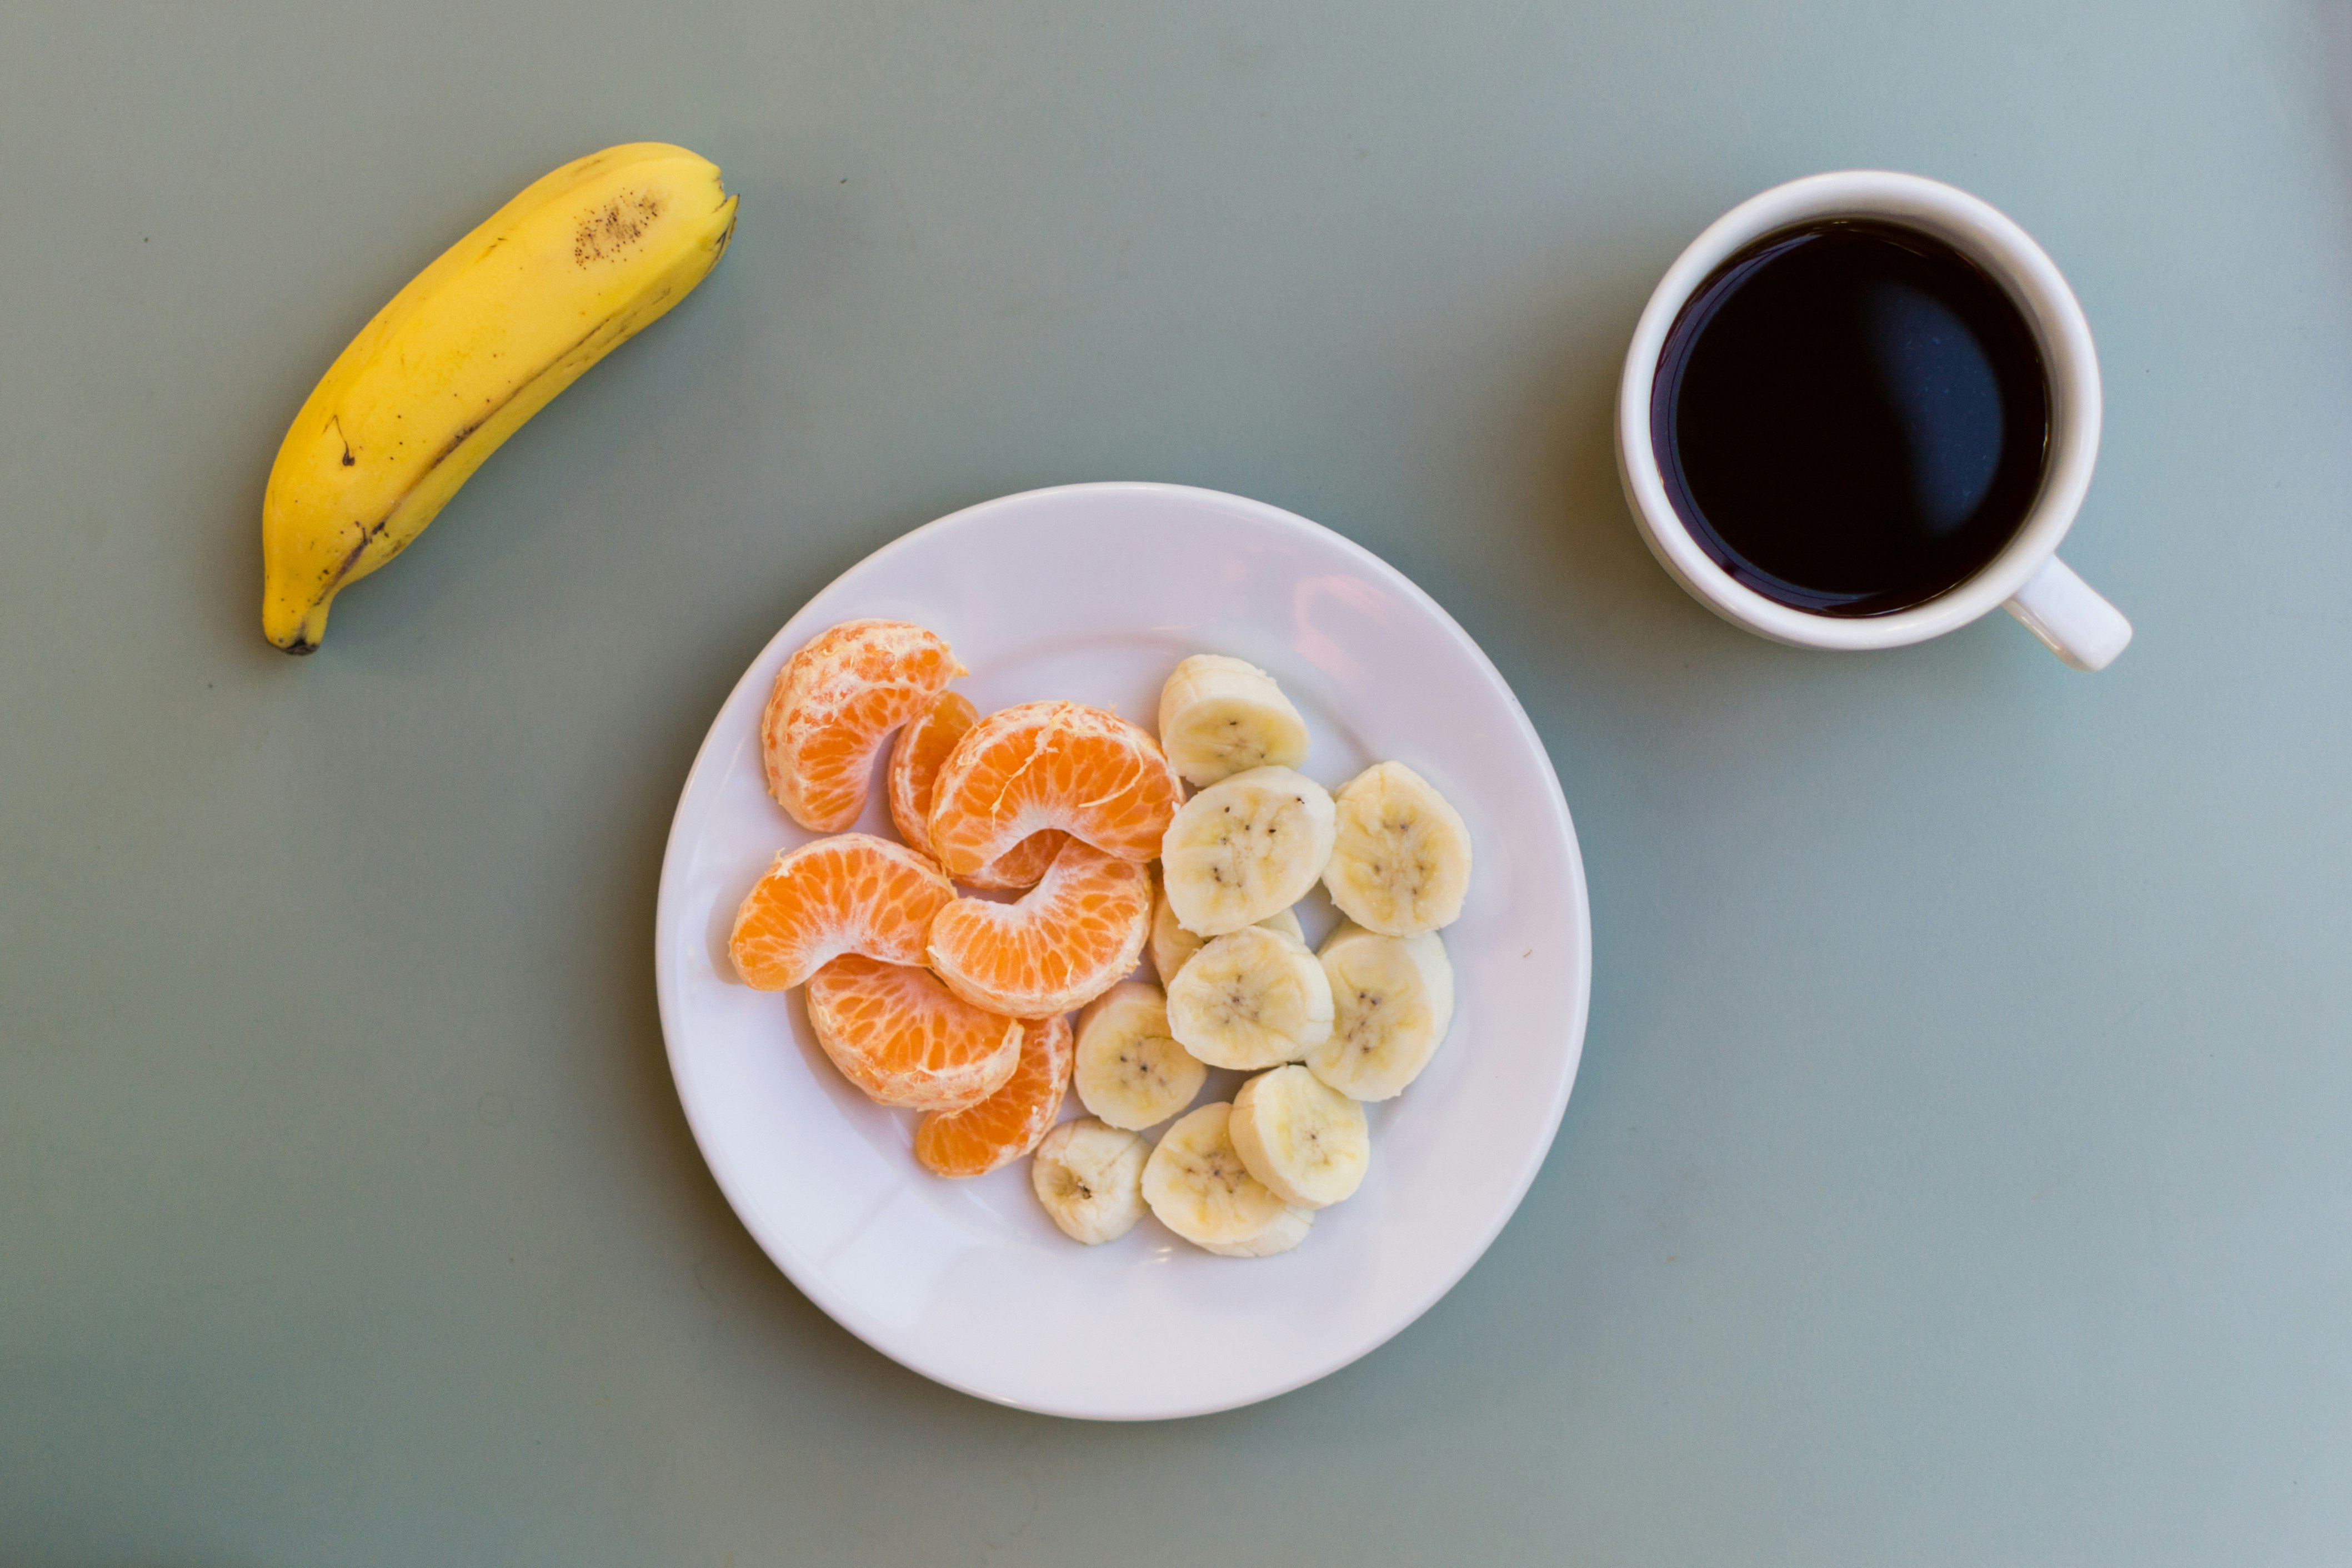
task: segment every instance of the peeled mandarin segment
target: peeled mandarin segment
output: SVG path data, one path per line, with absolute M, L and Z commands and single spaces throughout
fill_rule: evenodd
M 937 854 L 951 876 L 968 876 L 1036 831 L 1056 828 L 1114 857 L 1140 863 L 1155 857 L 1181 799 L 1181 783 L 1150 735 L 1115 714 L 1066 702 L 1039 702 L 1011 707 L 980 719 L 955 748 L 937 778 L 929 830 Z
M 1034 886 L 1050 867 L 1063 845 L 1069 841 L 1069 835 L 1058 830 L 1047 830 L 1031 835 L 983 866 L 964 875 L 963 881 L 973 887 L 997 891 L 1017 891 Z
M 783 990 L 804 983 L 826 962 L 848 952 L 898 965 L 923 963 L 929 929 L 938 913 L 955 899 L 954 887 L 931 862 L 913 851 L 872 835 L 854 833 L 817 841 L 781 854 L 740 904 L 730 938 L 730 955 L 745 983 L 759 990 Z
M 1024 1030 L 1019 1021 L 973 1007 L 951 995 L 928 970 L 845 955 L 824 965 L 809 982 L 806 997 L 810 1021 L 820 1045 L 847 1080 L 882 1104 L 933 1111 L 959 1110 L 982 1103 L 1006 1084 L 1020 1066 Z
M 951 990 L 974 1005 L 1022 1018 L 1040 1018 L 1074 1010 L 1108 989 L 1136 966 L 1148 934 L 1150 898 L 1146 868 L 1075 841 L 1066 845 L 1038 885 L 1014 904 L 960 899 L 940 909 L 931 925 L 929 946 L 929 965 Z
M 891 820 L 905 842 L 927 854 L 933 853 L 928 825 L 937 775 L 957 744 L 977 721 L 977 708 L 959 692 L 942 692 L 898 733 L 887 770 L 886 790 Z M 1050 829 L 1022 841 L 1003 855 L 962 877 L 969 884 L 993 891 L 1031 887 L 1044 875 L 1067 835 Z
M 1073 1032 L 1067 1018 L 1057 1016 L 1024 1023 L 1017 1067 L 1003 1087 L 977 1104 L 957 1112 L 936 1112 L 922 1118 L 913 1141 L 916 1157 L 925 1167 L 942 1176 L 965 1177 L 985 1174 L 1031 1153 L 1055 1124 L 1069 1080 L 1074 1054 Z
M 792 656 L 780 671 L 763 719 L 762 737 L 770 791 L 797 822 L 814 831 L 835 831 L 851 826 L 863 810 L 875 758 L 891 731 L 918 715 L 950 681 L 967 673 L 940 636 L 910 622 L 862 619 L 844 623 L 821 633 Z
M 886 778 L 887 806 L 895 827 L 905 843 L 927 854 L 933 853 L 927 826 L 933 785 L 940 766 L 978 717 L 974 705 L 959 692 L 942 691 L 901 729 L 894 744 Z

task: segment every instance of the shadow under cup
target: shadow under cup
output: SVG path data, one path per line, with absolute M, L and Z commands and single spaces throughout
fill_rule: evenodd
M 1977 577 L 2011 544 L 2041 498 L 2052 449 L 2053 389 L 2042 350 L 2023 311 L 2000 282 L 1951 244 L 1917 227 L 1874 217 L 1822 217 L 1779 228 L 1740 247 L 1694 289 L 1667 330 L 1649 392 L 1649 437 L 1665 497 L 1686 533 L 1723 573 L 1760 596 L 1808 614 L 1843 618 L 1886 616 L 1924 604 Z

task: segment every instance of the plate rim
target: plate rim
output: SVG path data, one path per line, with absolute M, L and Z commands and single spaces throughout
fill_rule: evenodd
M 792 1285 L 841 1327 L 878 1354 L 935 1383 L 996 1406 L 1068 1419 L 1132 1422 L 1182 1419 L 1245 1407 L 1297 1391 L 1372 1354 L 1422 1318 L 1481 1261 L 1520 1207 L 1555 1143 L 1580 1068 L 1593 977 L 1591 905 L 1581 848 L 1549 751 L 1512 687 L 1480 645 L 1441 604 L 1395 566 L 1342 533 L 1270 503 L 1200 486 L 1150 481 L 1094 481 L 1049 486 L 1003 495 L 962 507 L 900 534 L 838 572 L 788 615 L 722 696 L 682 783 L 665 842 L 654 920 L 655 973 L 657 1009 L 672 1084 L 701 1158 L 740 1225 Z M 1546 1114 L 1544 1134 L 1533 1143 L 1507 1197 L 1458 1269 L 1442 1277 L 1379 1333 L 1246 1395 L 1160 1408 L 1107 1411 L 1023 1399 L 978 1386 L 887 1341 L 890 1333 L 830 1288 L 824 1276 L 754 1221 L 760 1207 L 739 1194 L 737 1178 L 704 1128 L 682 1075 L 677 1010 L 681 985 L 672 959 L 677 885 L 685 874 L 681 841 L 687 809 L 711 766 L 720 720 L 808 608 L 851 577 L 933 534 L 971 526 L 992 511 L 1073 494 L 1172 496 L 1241 509 L 1260 523 L 1333 547 L 1421 607 L 1501 693 L 1515 729 L 1540 763 L 1554 822 L 1567 847 L 1577 960 L 1570 1022 L 1564 1038 L 1570 1061 Z

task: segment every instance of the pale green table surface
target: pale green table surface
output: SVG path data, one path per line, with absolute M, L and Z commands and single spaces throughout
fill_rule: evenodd
M 18 6 L 0 23 L 0 1561 L 28 1564 L 2328 1563 L 2352 1557 L 2352 825 L 2346 694 L 2352 669 L 2352 153 L 2332 81 L 2352 20 L 2300 4 L 1339 3 L 314 5 Z M 1598 978 L 1582 1073 L 1549 1163 L 1486 1261 L 1397 1341 L 1324 1383 L 1255 1409 L 1169 1426 L 1109 1428 L 1004 1412 L 929 1385 L 834 1327 L 751 1245 L 703 1169 L 668 1082 L 651 986 L 654 884 L 677 789 L 719 699 L 776 626 L 828 578 L 911 525 L 1003 491 L 1128 476 L 1237 490 L 1329 523 L 1414 576 L 1486 646 L 1551 747 L 1590 866 Z M 2072 674 L 2002 618 L 1897 654 L 1800 653 L 1718 623 L 1651 564 L 1619 498 L 1606 424 L 1622 348 L 1655 276 L 1718 211 L 1781 178 L 1853 164 L 1909 168 L 1969 187 L 2016 215 L 2069 272 L 2101 342 L 2109 401 L 2101 473 L 2066 554 L 2139 628 L 2112 672 Z M 321 654 L 289 661 L 257 634 L 257 502 L 286 421 L 336 350 L 428 257 L 528 181 L 574 154 L 650 137 L 713 156 L 744 200 L 735 248 L 703 289 L 530 423 L 397 566 L 344 595 Z

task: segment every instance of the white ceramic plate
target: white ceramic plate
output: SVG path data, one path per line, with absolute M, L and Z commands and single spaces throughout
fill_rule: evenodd
M 1402 575 L 1347 539 L 1291 514 L 1244 498 L 1178 486 L 1114 483 L 1036 491 L 973 507 L 905 536 L 851 569 L 795 615 L 751 666 L 721 708 L 686 783 L 667 850 L 656 923 L 656 986 L 674 1078 L 703 1155 L 747 1228 L 800 1289 L 850 1332 L 936 1381 L 993 1401 L 1066 1416 L 1130 1419 L 1178 1416 L 1243 1406 L 1302 1385 L 1361 1356 L 1409 1324 L 1465 1274 L 1507 1222 L 1540 1166 L 1566 1105 L 1580 1057 L 1590 990 L 1590 929 L 1583 872 L 1567 809 L 1542 744 L 1496 670 L 1456 623 Z M 1334 788 L 1373 760 L 1399 758 L 1431 779 L 1468 821 L 1476 861 L 1464 917 L 1443 934 L 1456 971 L 1458 1007 L 1450 1037 L 1423 1077 L 1398 1100 L 1371 1108 L 1374 1161 L 1357 1197 L 1321 1214 L 1304 1246 L 1274 1260 L 1225 1260 L 1192 1249 L 1148 1218 L 1120 1242 L 1082 1249 L 1053 1228 L 1031 1194 L 1027 1161 L 965 1183 L 929 1176 L 910 1155 L 914 1114 L 874 1106 L 835 1073 L 811 1036 L 799 996 L 755 993 L 736 981 L 724 947 L 734 909 L 778 850 L 808 838 L 765 793 L 758 725 L 776 672 L 788 654 L 830 624 L 868 615 L 912 620 L 943 633 L 972 674 L 961 685 L 982 710 L 1051 696 L 1111 707 L 1152 727 L 1160 684 L 1181 656 L 1203 650 L 1238 654 L 1273 672 L 1310 723 L 1309 774 Z M 890 834 L 877 779 L 862 828 Z M 1318 892 L 1304 913 L 1313 940 L 1333 923 Z M 1213 1074 L 1203 1097 L 1229 1097 L 1235 1074 Z

